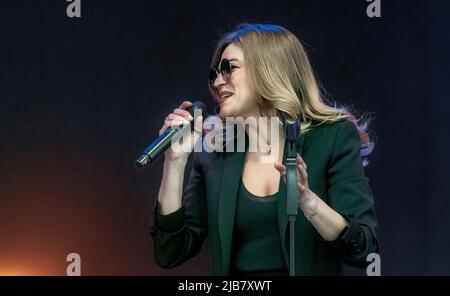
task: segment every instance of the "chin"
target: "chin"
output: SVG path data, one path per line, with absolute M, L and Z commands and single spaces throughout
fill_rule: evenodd
M 225 117 L 229 117 L 233 116 L 232 112 L 229 111 L 228 108 L 225 107 L 220 109 L 220 114 L 219 112 L 220 117 L 224 119 Z

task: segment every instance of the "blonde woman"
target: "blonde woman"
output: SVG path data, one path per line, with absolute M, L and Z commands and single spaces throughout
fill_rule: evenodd
M 364 173 L 362 156 L 367 156 L 373 146 L 364 130 L 347 110 L 328 106 L 322 99 L 305 51 L 297 38 L 287 30 L 276 25 L 242 24 L 218 42 L 212 61 L 212 68 L 209 74 L 210 90 L 220 109 L 218 116 L 222 119 L 229 117 L 256 118 L 269 117 L 295 119 L 301 119 L 302 137 L 297 141 L 298 211 L 295 228 L 295 271 L 297 275 L 337 275 L 341 273 L 341 262 L 358 267 L 366 267 L 368 254 L 379 251 L 375 231 L 376 219 L 371 191 Z M 186 186 L 183 191 L 183 178 L 189 152 L 179 152 L 169 149 L 165 155 L 163 175 L 152 230 L 155 257 L 158 264 L 165 268 L 175 267 L 199 253 L 205 237 L 209 238 L 211 268 L 213 275 L 287 275 L 289 270 L 289 241 L 286 211 L 286 185 L 283 180 L 286 142 L 281 131 L 279 138 L 265 136 L 264 150 L 237 152 L 194 152 L 192 169 Z M 186 100 L 167 117 L 160 132 L 171 126 L 182 124 L 193 119 L 185 109 L 192 105 Z M 268 152 L 277 151 L 270 161 L 260 161 Z M 201 116 L 195 123 L 196 130 L 202 130 Z M 201 135 L 193 132 L 190 138 L 196 143 Z M 252 131 L 260 134 L 265 127 L 255 126 Z

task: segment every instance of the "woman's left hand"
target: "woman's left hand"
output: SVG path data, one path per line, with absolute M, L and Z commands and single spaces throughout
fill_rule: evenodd
M 310 212 L 310 210 L 314 208 L 317 202 L 317 197 L 309 188 L 308 182 L 307 165 L 298 153 L 296 159 L 297 167 L 297 174 L 298 178 L 297 183 L 297 190 L 298 194 L 297 205 L 305 212 Z M 274 163 L 274 167 L 279 171 L 281 175 L 286 175 L 286 167 L 278 161 Z

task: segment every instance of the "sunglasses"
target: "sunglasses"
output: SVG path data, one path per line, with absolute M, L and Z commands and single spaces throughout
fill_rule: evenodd
M 228 59 L 223 59 L 220 63 L 218 68 L 216 67 L 209 70 L 209 81 L 211 88 L 215 88 L 213 86 L 215 81 L 219 75 L 219 73 L 221 74 L 223 79 L 227 82 L 230 80 L 231 76 L 232 70 L 239 67 L 233 65 Z

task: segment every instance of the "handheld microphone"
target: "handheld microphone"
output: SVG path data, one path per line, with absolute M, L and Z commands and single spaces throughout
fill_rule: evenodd
M 170 127 L 165 130 L 161 135 L 149 145 L 135 162 L 135 166 L 139 169 L 143 169 L 161 156 L 171 145 L 172 140 L 179 136 L 181 136 L 185 130 L 189 125 L 185 125 L 172 128 Z M 207 108 L 205 104 L 200 101 L 192 102 L 192 106 L 185 110 L 191 114 L 193 118 L 191 125 L 191 131 L 193 131 L 196 118 L 200 115 L 202 115 L 204 120 L 207 115 Z

